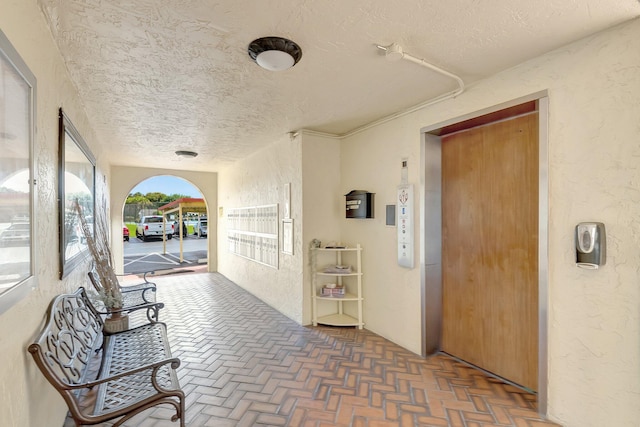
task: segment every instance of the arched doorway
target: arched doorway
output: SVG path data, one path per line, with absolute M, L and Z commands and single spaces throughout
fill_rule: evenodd
M 196 188 L 199 192 L 208 211 L 214 212 L 217 206 L 217 174 L 213 173 L 130 167 L 114 166 L 112 170 L 112 177 L 110 189 L 111 203 L 110 201 L 112 240 L 113 254 L 117 272 L 121 274 L 125 272 L 124 260 L 126 243 L 123 238 L 123 224 L 132 222 L 130 215 L 125 216 L 125 203 L 129 194 L 141 188 L 138 186 L 150 178 L 161 177 L 170 177 L 186 183 Z M 207 238 L 200 238 L 205 255 L 196 260 L 200 266 L 207 265 L 203 271 L 216 271 L 217 265 L 217 222 L 215 216 L 211 216 L 208 226 Z M 133 227 L 130 232 L 130 241 L 136 239 Z M 179 250 L 176 250 L 177 256 L 174 260 L 179 264 Z M 162 188 L 168 193 L 174 193 L 166 188 Z M 158 244 L 158 242 L 150 241 L 150 245 Z M 179 246 L 179 240 L 175 240 L 176 246 Z M 183 195 L 180 191 L 176 193 Z M 143 190 L 147 192 L 148 188 Z M 162 240 L 159 241 L 162 246 Z

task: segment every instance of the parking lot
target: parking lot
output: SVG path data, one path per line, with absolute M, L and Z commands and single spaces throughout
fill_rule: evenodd
M 201 267 L 207 264 L 208 246 L 208 239 L 194 236 L 189 236 L 183 239 L 183 261 L 180 263 L 180 240 L 176 237 L 166 241 L 166 253 L 163 252 L 163 241 L 159 239 L 145 242 L 132 236 L 129 241 L 123 242 L 124 248 L 124 270 L 125 274 L 137 274 L 149 271 L 158 271 L 178 269 L 184 270 L 190 267 Z

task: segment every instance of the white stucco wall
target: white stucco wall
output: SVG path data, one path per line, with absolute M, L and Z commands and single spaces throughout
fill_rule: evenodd
M 62 281 L 58 279 L 58 206 L 57 202 L 58 148 L 58 109 L 62 107 L 82 136 L 97 159 L 96 177 L 108 176 L 109 172 L 101 154 L 101 142 L 96 139 L 73 86 L 35 1 L 13 0 L 0 0 L 0 27 L 37 79 L 37 129 L 35 150 L 36 206 L 34 219 L 37 231 L 32 239 L 36 246 L 36 274 L 38 288 L 0 317 L 0 415 L 0 423 L 4 426 L 61 426 L 68 410 L 60 395 L 45 381 L 26 349 L 40 330 L 49 303 L 55 295 L 72 290 L 87 283 L 88 263 L 78 266 Z M 108 200 L 104 179 L 97 179 L 97 200 Z
M 299 139 L 291 139 L 286 135 L 280 140 L 275 142 L 266 148 L 224 170 L 219 173 L 218 199 L 222 214 L 218 219 L 218 271 L 239 285 L 295 321 L 302 323 L 303 315 L 303 290 L 302 245 L 302 197 L 301 144 Z M 226 215 L 229 209 L 276 204 L 279 204 L 279 218 L 283 219 L 284 197 L 284 186 L 290 182 L 291 206 L 291 217 L 294 221 L 294 255 L 281 253 L 282 243 L 280 238 L 279 268 L 275 269 L 228 252 Z
M 210 238 L 207 239 L 208 249 L 208 271 L 217 271 L 217 241 L 215 237 L 217 232 L 217 222 L 213 220 L 217 215 L 217 173 L 211 172 L 183 171 L 181 170 L 112 166 L 111 171 L 112 178 L 110 183 L 111 205 L 111 212 L 112 250 L 115 266 L 118 273 L 123 273 L 123 253 L 124 249 L 121 231 L 123 220 L 123 207 L 127 196 L 136 185 L 145 180 L 154 176 L 165 175 L 173 176 L 184 179 L 194 185 L 202 194 L 206 204 L 208 214 L 211 218 L 208 231 Z
M 325 244 L 332 241 L 341 242 L 340 216 L 344 211 L 344 199 L 341 192 L 340 183 L 340 143 L 338 139 L 303 133 L 299 137 L 302 141 L 303 204 L 303 215 L 304 287 L 303 303 L 304 311 L 303 323 L 308 325 L 311 321 L 311 272 L 309 247 L 312 240 L 317 239 Z M 325 304 L 326 308 L 335 311 L 335 307 Z
M 310 324 L 311 318 L 309 247 L 310 241 L 315 238 L 325 241 L 340 241 L 340 229 L 339 216 L 343 208 L 340 190 L 340 140 L 311 134 L 301 133 L 294 138 L 278 141 L 251 157 L 220 173 L 219 186 L 220 200 L 223 216 L 219 218 L 219 271 L 288 316 L 303 324 Z M 232 208 L 278 203 L 280 219 L 284 214 L 284 186 L 290 182 L 291 204 L 291 216 L 294 221 L 294 256 L 280 253 L 280 267 L 278 271 L 229 253 L 227 249 L 226 212 Z
M 363 309 L 366 328 L 416 353 L 421 354 L 420 268 L 408 269 L 397 265 L 397 228 L 386 225 L 386 204 L 396 204 L 397 187 L 401 182 L 401 161 L 408 158 L 409 183 L 414 184 L 414 197 L 418 198 L 420 137 L 419 129 L 406 117 L 343 140 L 341 156 L 342 195 L 352 190 L 365 190 L 374 194 L 374 219 L 347 219 L 341 211 L 341 227 L 343 240 L 361 244 L 363 248 L 362 256 L 364 305 Z M 418 266 L 418 218 L 418 203 L 414 203 L 415 234 L 415 265 Z
M 640 44 L 640 19 L 631 22 L 550 53 L 476 84 L 458 97 L 359 133 L 342 141 L 342 190 L 363 189 L 376 193 L 376 220 L 343 221 L 342 236 L 362 243 L 365 275 L 365 318 L 368 328 L 414 351 L 419 352 L 420 300 L 418 268 L 408 271 L 398 268 L 395 261 L 395 237 L 383 224 L 383 205 L 390 200 L 400 178 L 399 159 L 409 157 L 410 183 L 418 184 L 420 129 L 534 93 L 547 90 L 549 95 L 549 318 L 548 343 L 549 359 L 548 412 L 550 417 L 567 427 L 640 426 L 640 142 Z M 602 221 L 607 227 L 608 263 L 598 271 L 581 270 L 574 265 L 574 226 L 580 221 Z

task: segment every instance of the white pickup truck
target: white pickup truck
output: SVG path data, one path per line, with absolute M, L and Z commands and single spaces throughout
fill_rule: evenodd
M 163 230 L 162 226 L 163 222 L 163 215 L 152 215 L 150 216 L 145 216 L 141 217 L 140 221 L 137 225 L 136 232 L 136 237 L 145 241 L 152 237 L 156 237 L 162 238 L 163 234 Z M 174 226 L 173 222 L 166 222 L 165 228 L 167 239 L 172 239 L 174 232 Z

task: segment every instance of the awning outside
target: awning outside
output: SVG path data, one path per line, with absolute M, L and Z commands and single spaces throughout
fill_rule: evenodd
M 163 214 L 163 223 L 165 223 L 166 225 L 167 215 L 178 213 L 178 217 L 180 245 L 180 262 L 184 262 L 183 251 L 183 226 L 182 228 L 183 221 L 183 217 L 189 214 L 197 214 L 199 219 L 202 216 L 206 216 L 207 212 L 206 205 L 203 198 L 181 198 L 160 207 L 157 209 Z M 164 240 L 164 245 L 163 250 L 166 255 L 166 240 Z

